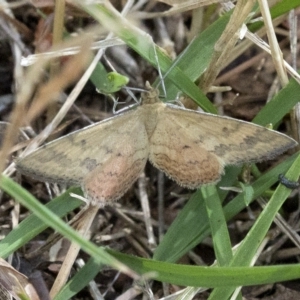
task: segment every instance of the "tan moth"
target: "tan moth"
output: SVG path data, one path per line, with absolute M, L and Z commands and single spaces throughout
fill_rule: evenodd
M 144 168 L 148 159 L 155 166 L 180 185 L 192 189 L 211 183 L 217 183 L 224 171 L 224 166 L 271 159 L 297 144 L 293 139 L 281 133 L 247 122 L 186 109 L 172 105 L 167 105 L 159 100 L 157 91 L 146 85 L 149 90 L 142 95 L 142 104 L 136 108 L 60 138 L 39 148 L 34 152 L 17 162 L 17 168 L 23 173 L 43 181 L 60 183 L 70 185 L 81 185 L 87 198 L 95 205 L 103 205 L 119 199 L 137 179 Z

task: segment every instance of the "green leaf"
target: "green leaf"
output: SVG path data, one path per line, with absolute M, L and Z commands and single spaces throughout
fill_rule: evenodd
M 98 62 L 90 78 L 90 79 L 95 86 L 99 92 L 107 95 L 112 94 L 118 91 L 123 87 L 129 82 L 129 78 L 120 74 L 116 72 L 111 72 L 107 73 L 107 72 L 103 65 L 99 62 Z

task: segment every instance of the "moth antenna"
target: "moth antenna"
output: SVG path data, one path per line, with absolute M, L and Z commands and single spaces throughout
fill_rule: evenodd
M 157 53 L 156 49 L 156 45 L 153 40 L 151 36 L 148 37 L 151 39 L 153 46 L 154 56 L 156 61 L 158 73 L 159 73 L 160 82 L 157 84 L 156 88 L 158 88 L 160 84 L 162 87 L 162 89 L 164 93 L 165 98 L 166 96 L 166 91 L 165 84 L 163 79 L 164 79 L 160 66 Z
M 167 102 L 169 105 L 169 103 L 173 104 L 174 103 L 179 104 L 177 105 L 183 108 L 185 108 L 184 104 L 181 102 L 180 97 L 180 96 L 182 93 L 183 92 L 179 91 L 176 96 L 176 98 L 172 100 L 168 100 Z
M 113 102 L 113 114 L 116 114 L 117 113 L 116 109 L 118 104 L 122 104 L 125 102 L 119 102 L 118 99 L 120 98 L 115 99 L 115 97 L 110 94 L 108 95 L 110 99 L 111 98 Z
M 107 64 L 112 71 L 117 72 L 117 71 L 111 63 L 109 59 L 107 57 L 105 53 L 104 52 L 103 57 L 104 59 Z

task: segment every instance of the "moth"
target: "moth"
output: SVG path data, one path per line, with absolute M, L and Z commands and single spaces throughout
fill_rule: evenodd
M 203 185 L 217 183 L 223 173 L 225 165 L 235 165 L 247 162 L 255 162 L 272 159 L 298 143 L 291 138 L 281 133 L 254 124 L 227 117 L 223 117 L 182 108 L 177 106 L 164 104 L 159 99 L 157 90 L 153 89 L 148 82 L 146 86 L 148 91 L 142 94 L 142 104 L 136 108 L 62 137 L 39 148 L 34 152 L 16 162 L 17 168 L 20 172 L 42 181 L 81 186 L 87 198 L 95 205 L 103 205 L 119 199 L 137 179 L 144 168 L 148 159 L 153 165 L 182 186 L 191 189 L 195 189 Z

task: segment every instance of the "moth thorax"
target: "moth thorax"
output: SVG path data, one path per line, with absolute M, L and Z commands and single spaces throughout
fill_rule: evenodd
M 154 104 L 147 104 L 141 107 L 141 109 L 142 107 L 144 111 L 143 111 L 145 126 L 146 131 L 149 138 L 151 137 L 153 133 L 156 128 L 158 120 L 158 110 L 155 106 L 160 104 L 152 105 Z M 151 105 L 153 109 L 148 109 L 148 105 L 149 106 Z
M 153 104 L 159 102 L 160 102 L 158 90 L 152 88 L 147 92 L 146 92 L 141 95 L 143 105 L 144 104 Z

